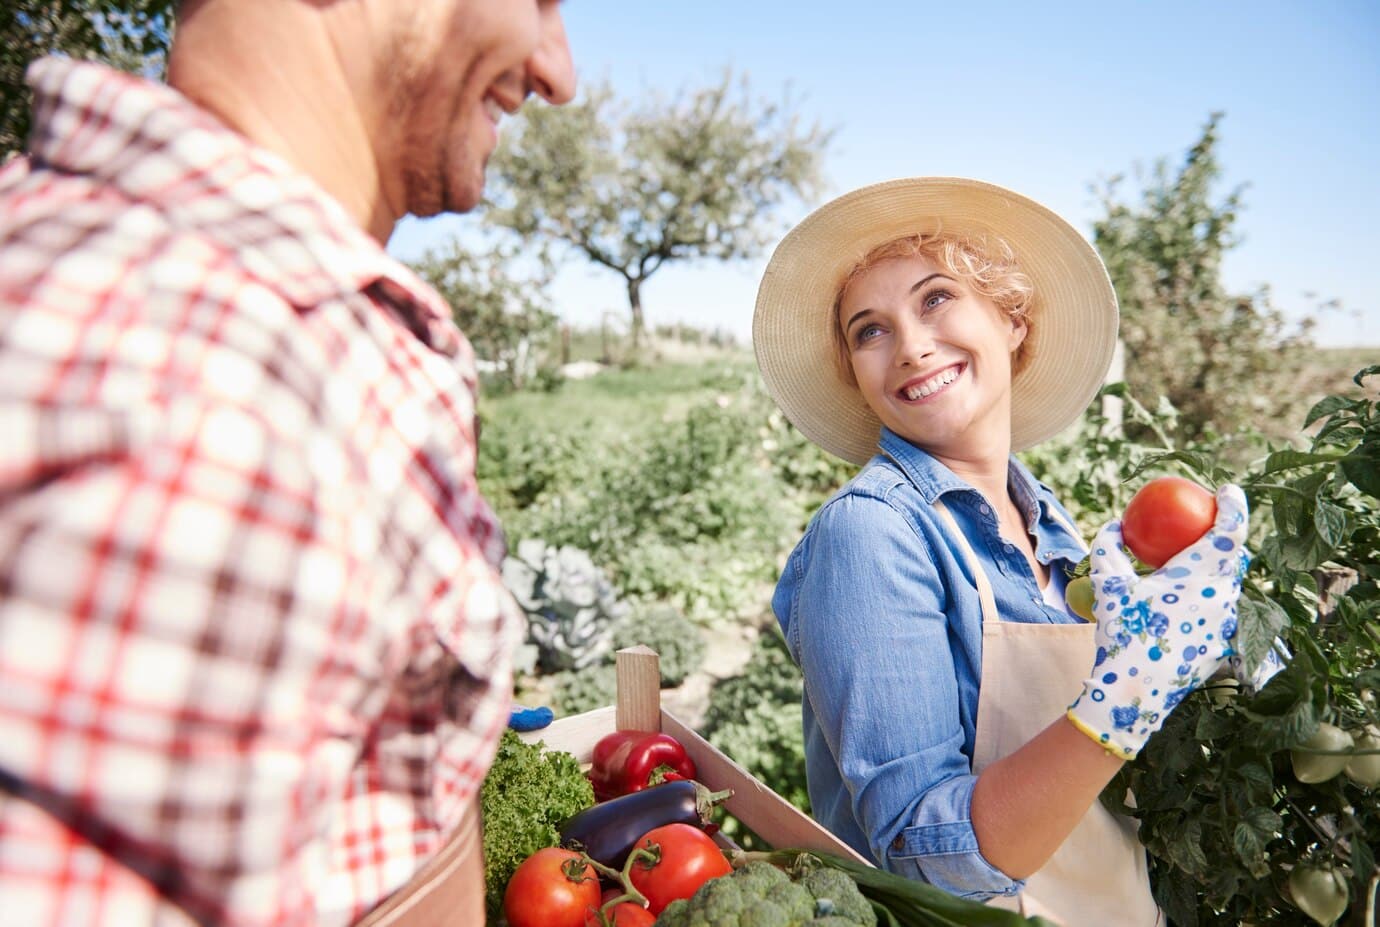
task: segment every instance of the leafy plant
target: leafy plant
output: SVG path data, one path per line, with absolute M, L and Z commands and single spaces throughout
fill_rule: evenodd
M 580 670 L 568 670 L 549 675 L 545 681 L 550 693 L 551 706 L 559 716 L 575 714 L 612 704 L 617 694 L 615 650 L 640 644 L 656 650 L 659 658 L 661 688 L 675 688 L 702 665 L 705 649 L 701 630 L 672 606 L 663 603 L 631 608 L 614 626 L 612 650 L 604 657 L 604 661 Z
M 536 539 L 526 539 L 519 543 L 516 554 L 505 559 L 502 570 L 503 582 L 528 616 L 528 642 L 535 647 L 535 665 L 547 672 L 584 669 L 600 661 L 610 652 L 614 623 L 627 612 L 604 572 L 596 566 L 586 552 L 570 546 L 557 547 Z
M 1208 486 L 1231 479 L 1243 486 L 1251 503 L 1254 558 L 1243 587 L 1240 649 L 1248 666 L 1258 663 L 1280 635 L 1294 654 L 1287 667 L 1258 691 L 1211 688 L 1184 701 L 1136 761 L 1126 766 L 1103 794 L 1105 803 L 1140 820 L 1140 838 L 1149 851 L 1156 897 L 1175 925 L 1300 925 L 1312 922 L 1288 887 L 1297 870 L 1336 871 L 1353 900 L 1371 897 L 1377 875 L 1375 848 L 1380 845 L 1380 803 L 1360 761 L 1375 752 L 1352 744 L 1380 722 L 1374 694 L 1380 687 L 1380 429 L 1380 410 L 1371 398 L 1333 395 L 1315 405 L 1303 425 L 1314 433 L 1309 449 L 1276 448 L 1238 477 L 1216 462 L 1211 452 L 1195 446 L 1145 458 L 1128 476 L 1133 480 L 1147 467 L 1177 464 Z M 1341 729 L 1345 742 L 1313 740 L 1326 724 Z M 1331 754 L 1348 759 L 1327 776 L 1316 761 Z M 1355 375 L 1357 385 L 1380 371 L 1372 366 Z M 1362 904 L 1354 904 L 1354 923 L 1360 923 Z M 1349 763 L 1358 775 L 1337 774 Z M 1134 808 L 1122 801 L 1129 788 Z
M 741 675 L 719 682 L 713 689 L 702 730 L 708 740 L 801 810 L 809 811 L 801 717 L 802 679 L 798 668 L 791 659 L 781 634 L 772 627 L 759 635 L 750 660 Z M 724 830 L 746 849 L 759 849 L 763 844 L 738 821 L 730 818 L 724 822 Z
M 705 643 L 700 629 L 673 606 L 665 603 L 634 606 L 614 630 L 614 650 L 641 644 L 657 651 L 662 688 L 678 687 L 688 676 L 702 665 L 705 653 Z

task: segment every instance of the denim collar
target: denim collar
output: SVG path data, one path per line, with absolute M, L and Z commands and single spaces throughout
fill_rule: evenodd
M 879 449 L 895 463 L 928 504 L 932 505 L 942 495 L 956 491 L 977 492 L 974 488 L 937 459 L 884 426 L 879 441 Z M 1057 528 L 1058 537 L 1050 537 L 1049 554 L 1077 561 L 1084 555 L 1081 544 L 1071 536 L 1062 523 L 1052 518 L 1053 494 L 1049 488 L 1037 480 L 1020 460 L 1013 455 L 1009 458 L 1008 483 L 1013 499 L 1024 517 L 1029 530 L 1034 531 L 1041 522 L 1049 518 Z

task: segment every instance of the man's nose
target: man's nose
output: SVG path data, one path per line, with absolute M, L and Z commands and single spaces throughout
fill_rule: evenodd
M 529 90 L 536 93 L 552 104 L 563 104 L 572 101 L 576 90 L 576 80 L 571 51 L 558 5 L 552 4 L 543 11 L 541 40 L 527 63 L 527 81 Z

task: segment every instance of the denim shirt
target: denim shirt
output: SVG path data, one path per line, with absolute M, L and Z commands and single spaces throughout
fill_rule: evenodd
M 884 428 L 878 454 L 816 513 L 788 560 L 773 597 L 773 608 L 804 679 L 803 720 L 809 796 L 815 818 L 841 839 L 888 870 L 935 885 L 956 895 L 980 899 L 1019 892 L 1023 886 L 994 867 L 981 855 L 969 813 L 976 776 L 971 773 L 981 669 L 982 616 L 973 574 L 932 504 L 942 497 L 988 575 L 1002 621 L 1067 624 L 1079 619 L 1047 604 L 1024 554 L 999 536 L 997 517 L 980 493 L 933 457 Z M 1009 469 L 1009 488 L 1034 537 L 1037 560 L 1050 567 L 1050 582 L 1064 583 L 1064 570 L 1083 558 L 1082 542 L 1050 513 L 1068 514 L 1013 456 Z

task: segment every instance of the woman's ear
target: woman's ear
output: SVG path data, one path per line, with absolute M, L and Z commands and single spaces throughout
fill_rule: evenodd
M 1009 341 L 1009 349 L 1013 354 L 1023 343 L 1028 334 L 1029 328 L 1027 323 L 1024 317 L 1013 317 L 1011 320 L 1011 335 Z

